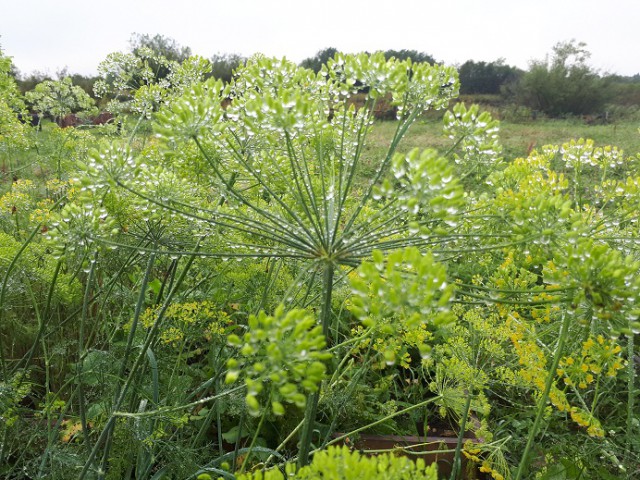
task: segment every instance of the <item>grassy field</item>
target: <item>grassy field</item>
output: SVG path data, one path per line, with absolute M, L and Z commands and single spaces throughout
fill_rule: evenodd
M 634 155 L 640 152 L 640 140 L 639 123 L 635 121 L 620 123 L 613 123 L 602 125 L 587 125 L 583 122 L 578 120 L 539 120 L 525 123 L 500 122 L 500 137 L 504 150 L 504 156 L 506 160 L 512 160 L 516 158 L 526 156 L 529 150 L 551 144 L 557 145 L 567 142 L 572 139 L 585 138 L 593 139 L 598 146 L 614 145 L 624 150 L 627 155 Z M 442 134 L 442 123 L 440 118 L 428 118 L 414 124 L 401 145 L 401 151 L 407 151 L 414 148 L 422 149 L 432 147 L 438 149 L 444 149 L 450 147 L 450 141 Z M 384 146 L 393 133 L 397 124 L 391 121 L 383 121 L 375 123 L 370 139 L 369 151 L 373 153 Z

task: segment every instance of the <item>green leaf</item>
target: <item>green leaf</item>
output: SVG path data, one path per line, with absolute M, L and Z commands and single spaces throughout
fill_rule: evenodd
M 235 443 L 238 439 L 238 436 L 241 431 L 240 426 L 236 425 L 229 430 L 223 433 L 222 432 L 222 437 L 226 442 L 231 444 Z M 243 432 L 242 438 L 244 438 L 248 435 L 245 430 L 245 432 Z
M 162 281 L 156 278 L 148 283 L 149 288 L 153 293 L 156 297 L 160 292 L 162 287 Z

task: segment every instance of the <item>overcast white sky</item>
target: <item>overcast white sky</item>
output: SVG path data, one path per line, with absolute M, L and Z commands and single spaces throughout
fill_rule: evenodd
M 100 62 L 112 51 L 127 51 L 132 33 L 161 34 L 174 39 L 181 45 L 190 47 L 195 54 L 210 57 L 216 53 L 238 53 L 246 56 L 258 52 L 275 56 L 284 56 L 298 62 L 324 48 L 333 47 L 345 52 L 371 51 L 393 49 L 413 49 L 427 53 L 448 64 L 460 64 L 467 60 L 490 61 L 503 57 L 508 64 L 526 68 L 531 59 L 543 59 L 557 42 L 573 39 L 586 42 L 592 54 L 590 64 L 604 72 L 632 75 L 640 72 L 640 0 L 317 0 L 99 0 L 0 0 L 0 46 L 23 74 L 36 70 L 53 74 L 66 66 L 71 73 L 94 74 Z

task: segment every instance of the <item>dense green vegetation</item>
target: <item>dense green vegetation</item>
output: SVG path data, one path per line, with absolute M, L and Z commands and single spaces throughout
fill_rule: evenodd
M 23 96 L 11 74 L 11 61 L 0 53 L 0 477 L 11 479 L 143 479 L 284 478 L 344 478 L 362 471 L 370 478 L 435 478 L 435 466 L 388 454 L 370 458 L 331 445 L 353 443 L 361 433 L 417 435 L 421 425 L 449 429 L 457 439 L 449 478 L 538 479 L 599 479 L 640 477 L 640 430 L 638 370 L 639 296 L 640 133 L 631 107 L 613 124 L 587 125 L 579 119 L 534 120 L 508 103 L 487 103 L 488 112 L 459 98 L 458 70 L 414 58 L 416 52 L 326 56 L 316 70 L 260 55 L 240 62 L 229 80 L 212 77 L 212 63 L 162 39 L 139 36 L 131 53 L 113 53 L 102 62 L 95 86 L 98 101 L 116 117 L 106 124 L 63 128 L 46 118 L 33 127 L 17 119 L 31 107 L 54 118 L 95 113 L 95 102 L 64 79 L 44 83 Z M 393 120 L 376 121 L 380 111 L 392 112 Z M 563 67 L 584 68 L 580 59 Z

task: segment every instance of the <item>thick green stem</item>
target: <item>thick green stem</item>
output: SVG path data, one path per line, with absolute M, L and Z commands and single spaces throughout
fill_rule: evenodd
M 463 415 L 460 422 L 459 430 L 454 459 L 450 480 L 455 480 L 461 467 L 461 453 L 466 424 L 469 412 L 471 406 L 472 396 L 471 392 L 467 392 L 467 396 L 464 408 Z
M 635 398 L 637 391 L 635 387 L 636 371 L 636 365 L 634 359 L 634 334 L 632 330 L 627 336 L 628 340 L 627 346 L 628 350 L 627 377 L 628 387 L 628 401 L 627 408 L 626 431 L 626 435 L 625 464 L 629 464 L 633 442 L 633 441 L 638 439 L 634 435 L 635 402 Z
M 321 323 L 323 332 L 328 346 L 330 342 L 329 335 L 329 329 L 331 317 L 331 306 L 335 268 L 334 264 L 328 259 L 324 269 L 322 297 L 323 301 L 321 315 Z
M 317 412 L 317 408 L 319 400 L 320 391 L 312 393 L 308 398 L 304 421 L 302 429 L 298 460 L 299 467 L 303 467 L 309 463 L 309 454 L 311 446 L 313 431 L 315 424 L 315 417 Z
M 515 476 L 515 480 L 520 480 L 523 474 L 527 469 L 529 464 L 528 459 L 534 441 L 539 429 L 540 425 L 546 406 L 557 368 L 563 351 L 567 336 L 569 323 L 572 317 L 565 313 L 559 334 L 558 343 L 551 366 L 548 372 L 544 390 L 538 402 L 537 414 L 533 425 L 529 433 L 528 439 Z
M 301 434 L 300 448 L 298 458 L 298 463 L 301 468 L 309 463 L 309 455 L 318 403 L 320 395 L 320 389 L 309 396 L 305 416 L 304 423 Z M 334 273 L 335 267 L 333 263 L 328 259 L 324 267 L 322 294 L 323 301 L 321 315 L 321 324 L 325 338 L 329 343 L 329 329 L 331 314 L 331 305 Z

